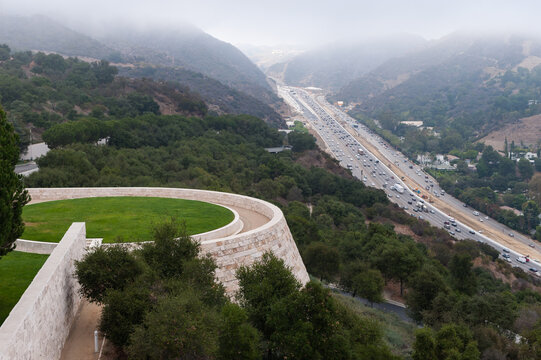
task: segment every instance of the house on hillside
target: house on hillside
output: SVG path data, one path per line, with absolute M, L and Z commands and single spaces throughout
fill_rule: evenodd
M 536 158 L 538 157 L 536 153 L 531 152 L 527 151 L 529 152 L 510 152 L 510 159 L 517 162 L 522 158 L 524 158 L 528 160 L 533 164 Z

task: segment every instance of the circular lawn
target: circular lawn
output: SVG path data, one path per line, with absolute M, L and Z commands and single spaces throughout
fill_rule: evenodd
M 103 242 L 110 243 L 123 241 L 127 242 L 146 241 L 151 240 L 153 225 L 164 221 L 173 217 L 186 223 L 187 232 L 191 235 L 205 232 L 222 227 L 231 222 L 234 218 L 233 213 L 224 207 L 204 202 L 190 200 L 152 197 L 96 197 L 77 199 L 53 201 L 28 205 L 23 208 L 23 219 L 25 223 L 25 231 L 21 238 L 28 240 L 52 242 L 59 242 L 69 227 L 74 222 L 86 222 L 87 238 L 103 238 Z

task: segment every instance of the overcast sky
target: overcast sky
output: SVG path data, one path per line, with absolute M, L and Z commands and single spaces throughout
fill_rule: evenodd
M 107 23 L 130 22 L 147 25 L 189 22 L 220 39 L 235 44 L 273 45 L 280 44 L 297 44 L 304 47 L 357 37 L 403 33 L 417 34 L 429 39 L 437 38 L 456 30 L 511 30 L 541 34 L 541 0 L 328 0 L 107 0 L 0 0 L 0 12 L 24 14 L 44 14 L 61 21 L 75 29 L 100 31 Z

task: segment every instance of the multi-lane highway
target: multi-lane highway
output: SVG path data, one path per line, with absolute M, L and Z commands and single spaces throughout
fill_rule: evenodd
M 445 193 L 439 186 L 436 180 L 366 127 L 339 109 L 328 103 L 322 95 L 308 92 L 301 88 L 281 86 L 278 92 L 295 110 L 303 116 L 311 130 L 317 134 L 323 143 L 325 150 L 338 160 L 342 166 L 349 168 L 353 175 L 369 186 L 383 189 L 391 201 L 397 204 L 412 216 L 425 220 L 436 226 L 446 228 L 456 239 L 464 239 L 468 238 L 488 243 L 500 251 L 514 266 L 518 266 L 529 272 L 533 269 L 541 269 L 541 253 L 531 240 L 521 235 L 492 219 L 471 209 L 457 199 Z M 530 255 L 527 263 L 521 263 L 526 255 Z

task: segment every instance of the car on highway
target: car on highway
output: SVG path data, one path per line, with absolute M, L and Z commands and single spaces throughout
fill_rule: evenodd
M 475 234 L 475 231 L 473 230 L 469 230 L 470 235 L 471 234 Z
M 514 234 L 512 233 L 507 234 L 511 237 L 514 237 Z
M 525 264 L 527 261 L 525 257 L 518 257 L 517 256 L 516 261 L 520 263 Z
M 508 248 L 504 248 L 501 250 L 505 253 L 510 253 L 510 250 L 506 249 Z

